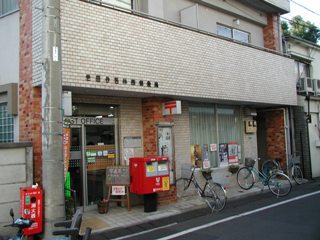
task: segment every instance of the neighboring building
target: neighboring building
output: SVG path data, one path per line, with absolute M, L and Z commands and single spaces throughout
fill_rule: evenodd
M 284 165 L 291 145 L 289 126 L 289 107 L 297 105 L 296 86 L 293 60 L 282 54 L 278 15 L 289 12 L 289 1 L 241 0 L 220 1 L 162 0 L 119 0 L 107 1 L 61 0 L 60 12 L 61 34 L 62 87 L 64 92 L 64 106 L 65 116 L 71 123 L 71 158 L 67 165 L 71 176 L 71 187 L 77 190 L 79 202 L 86 209 L 94 208 L 97 198 L 105 194 L 105 167 L 112 165 L 128 164 L 129 158 L 135 156 L 169 155 L 171 160 L 171 181 L 180 176 L 180 165 L 202 155 L 196 150 L 207 148 L 210 164 L 222 179 L 230 162 L 244 162 L 245 157 L 279 158 Z M 41 121 L 41 84 L 43 80 L 43 57 L 42 29 L 44 19 L 41 0 L 20 0 L 20 80 L 19 84 L 20 98 L 19 112 L 20 122 L 19 141 L 33 141 L 34 149 L 34 177 L 36 182 L 42 182 Z M 169 101 L 182 106 L 178 114 L 170 114 L 170 104 L 168 116 L 162 106 Z M 159 202 L 175 201 L 175 188 L 173 184 L 169 193 L 159 195 Z M 233 147 L 228 160 L 225 147 L 227 143 Z
M 314 43 L 292 36 L 287 36 L 285 39 L 284 51 L 292 57 L 295 61 L 295 68 L 298 98 L 298 107 L 292 108 L 294 113 L 295 130 L 294 134 L 296 139 L 293 152 L 297 152 L 297 154 L 301 156 L 301 160 L 303 163 L 304 171 L 308 178 L 320 177 L 320 160 L 319 156 L 320 152 L 320 127 L 319 129 L 320 113 L 320 46 Z
M 17 98 L 19 79 L 19 39 L 20 41 L 19 32 L 19 7 L 18 0 L 14 0 L 10 1 L 0 0 L 0 50 L 1 54 L 0 59 L 0 143 L 19 142 L 19 131 L 18 108 L 18 96 Z

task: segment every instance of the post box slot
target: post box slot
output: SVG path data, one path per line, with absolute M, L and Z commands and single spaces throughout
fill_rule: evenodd
M 146 177 L 152 177 L 157 176 L 157 172 L 158 164 L 157 162 L 146 162 Z
M 168 161 L 166 160 L 164 161 L 158 161 L 158 171 L 157 175 L 160 176 L 168 175 L 169 173 Z

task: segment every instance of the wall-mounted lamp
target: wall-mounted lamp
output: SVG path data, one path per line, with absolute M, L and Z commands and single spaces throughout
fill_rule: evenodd
M 87 74 L 86 76 L 86 80 L 89 81 L 90 81 L 90 74 Z
M 240 20 L 239 19 L 235 19 L 233 20 L 234 24 L 239 25 L 240 25 Z

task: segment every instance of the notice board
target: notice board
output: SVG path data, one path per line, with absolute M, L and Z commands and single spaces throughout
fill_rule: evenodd
M 129 167 L 127 166 L 111 166 L 106 168 L 106 184 L 111 185 L 128 185 L 130 184 L 130 180 Z

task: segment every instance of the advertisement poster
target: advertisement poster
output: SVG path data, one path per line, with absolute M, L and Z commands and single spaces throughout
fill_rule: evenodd
M 238 144 L 235 142 L 229 142 L 228 145 L 228 163 L 231 164 L 238 164 Z
M 193 144 L 195 145 L 191 145 L 190 153 L 191 155 L 191 162 L 193 166 L 196 166 L 201 167 L 202 165 L 202 152 L 201 145 L 197 144 Z
M 70 140 L 71 132 L 70 128 L 63 128 L 63 147 L 64 165 L 64 177 L 66 180 L 66 174 L 68 170 L 69 165 L 70 153 Z
M 209 153 L 209 148 L 208 144 L 203 144 L 202 153 L 202 161 L 203 159 L 202 166 L 205 170 L 206 169 L 210 168 Z
M 224 166 L 228 166 L 228 154 L 227 143 L 220 143 L 219 146 L 219 153 L 220 167 Z

